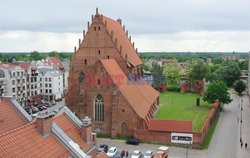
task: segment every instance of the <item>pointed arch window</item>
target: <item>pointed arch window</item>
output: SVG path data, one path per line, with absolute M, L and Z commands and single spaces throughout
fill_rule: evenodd
M 99 122 L 103 122 L 104 120 L 104 100 L 102 96 L 103 95 L 98 94 L 94 99 L 94 117 L 95 121 Z
M 79 76 L 79 83 L 80 83 L 85 79 L 85 75 L 82 71 Z

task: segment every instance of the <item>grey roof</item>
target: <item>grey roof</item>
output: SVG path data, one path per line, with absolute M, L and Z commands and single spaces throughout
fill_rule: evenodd
M 61 62 L 61 63 L 66 71 L 69 71 L 69 65 L 70 61 L 67 59 L 65 59 L 65 60 Z
M 56 69 L 46 68 L 38 68 L 38 71 L 42 73 L 43 75 L 47 73 L 49 73 L 54 76 L 58 76 L 62 74 Z

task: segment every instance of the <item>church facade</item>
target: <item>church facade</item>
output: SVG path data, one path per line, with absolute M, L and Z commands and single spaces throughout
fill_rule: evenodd
M 154 117 L 155 112 L 159 104 L 159 93 L 149 85 L 145 81 L 143 77 L 142 62 L 129 35 L 124 26 L 121 19 L 113 20 L 98 13 L 98 8 L 95 15 L 92 15 L 92 20 L 91 25 L 88 21 L 87 32 L 83 31 L 83 41 L 79 40 L 79 46 L 77 50 L 75 46 L 75 53 L 70 61 L 69 86 L 66 96 L 66 105 L 81 119 L 87 116 L 93 119 L 95 131 L 103 134 L 112 135 L 112 137 L 116 137 L 118 135 L 129 136 L 133 135 L 134 130 L 139 129 L 147 129 L 149 120 Z

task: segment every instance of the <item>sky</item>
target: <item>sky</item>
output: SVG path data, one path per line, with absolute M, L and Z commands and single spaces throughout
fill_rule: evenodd
M 230 52 L 234 51 L 247 52 L 250 50 L 250 0 L 7 0 L 0 0 L 0 52 L 7 52 L 21 51 L 28 52 L 36 50 L 40 52 L 59 51 L 68 51 L 73 52 L 74 48 L 78 43 L 78 39 L 82 37 L 82 32 L 87 26 L 87 21 L 91 21 L 91 15 L 95 13 L 96 6 L 99 8 L 99 13 L 114 19 L 121 18 L 140 53 L 141 52 L 154 52 L 158 51 L 163 52 Z

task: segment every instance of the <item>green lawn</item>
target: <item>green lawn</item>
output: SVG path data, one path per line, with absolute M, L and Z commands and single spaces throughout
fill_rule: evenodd
M 199 107 L 196 106 L 196 96 L 198 95 L 191 93 L 185 93 L 171 92 L 168 92 L 160 94 L 160 109 L 155 117 L 159 119 L 178 120 L 189 120 L 193 121 L 193 130 L 197 132 L 199 132 L 203 125 L 208 115 L 209 111 L 207 107 L 208 103 L 204 102 L 203 101 L 201 97 L 201 106 Z

